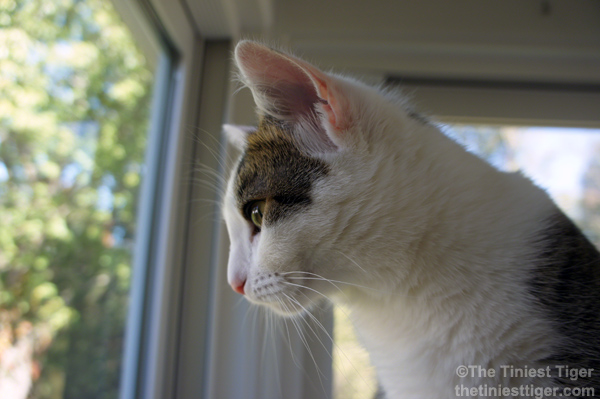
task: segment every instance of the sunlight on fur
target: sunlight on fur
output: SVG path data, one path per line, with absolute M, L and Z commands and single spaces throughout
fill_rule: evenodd
M 335 345 L 333 351 L 334 395 L 334 399 L 352 399 L 371 398 L 375 395 L 377 388 L 377 383 L 375 370 L 370 363 L 368 352 L 360 345 L 353 329 L 352 324 L 347 315 L 350 310 L 343 306 L 336 306 L 334 309 L 334 333 Z

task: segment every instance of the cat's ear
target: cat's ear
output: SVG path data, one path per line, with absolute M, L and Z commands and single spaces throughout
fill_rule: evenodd
M 236 125 L 228 124 L 223 124 L 223 130 L 227 138 L 228 142 L 241 151 L 245 150 L 247 142 L 247 136 L 257 130 L 257 128 L 253 126 Z
M 289 124 L 301 140 L 320 150 L 329 151 L 343 146 L 345 129 L 351 124 L 349 105 L 343 91 L 343 87 L 339 79 L 323 72 L 311 64 L 286 54 L 274 50 L 252 41 L 241 41 L 235 49 L 235 58 L 244 82 L 252 91 L 256 104 L 261 112 Z

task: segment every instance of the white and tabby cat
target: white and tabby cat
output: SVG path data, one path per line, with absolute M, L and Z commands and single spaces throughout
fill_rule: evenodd
M 415 115 L 399 96 L 353 80 L 324 72 L 309 63 L 251 41 L 240 41 L 234 53 L 243 83 L 252 90 L 261 120 L 257 128 L 226 126 L 228 137 L 243 153 L 229 181 L 224 201 L 224 213 L 231 241 L 228 277 L 230 285 L 249 300 L 288 316 L 299 314 L 326 296 L 348 304 L 355 327 L 368 350 L 387 398 L 456 398 L 456 387 L 549 387 L 544 397 L 561 397 L 563 387 L 591 387 L 600 390 L 600 255 L 543 191 L 519 173 L 501 173 L 442 134 L 436 126 Z M 504 376 L 502 367 L 548 369 L 551 376 L 541 373 L 523 378 Z M 462 365 L 498 370 L 494 376 L 474 372 L 461 379 L 455 370 Z M 556 365 L 580 369 L 595 369 L 588 376 L 570 380 Z M 523 392 L 511 391 L 511 397 L 534 397 Z M 347 283 L 331 284 L 327 279 Z

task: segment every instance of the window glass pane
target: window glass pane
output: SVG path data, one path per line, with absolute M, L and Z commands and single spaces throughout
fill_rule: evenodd
M 561 209 L 571 217 L 596 246 L 600 248 L 600 129 L 588 129 L 533 127 L 452 125 L 445 128 L 446 133 L 464 145 L 470 151 L 487 160 L 498 168 L 505 171 L 515 171 L 520 170 L 542 188 L 546 189 Z M 368 361 L 368 353 L 361 347 L 353 332 L 350 320 L 347 316 L 348 310 L 337 306 L 334 312 L 335 321 L 334 330 L 336 345 L 334 349 L 334 399 L 372 398 L 377 386 L 375 373 Z
M 448 128 L 447 133 L 462 143 L 471 151 L 479 155 L 502 170 L 509 171 L 520 170 L 538 185 L 546 190 L 558 205 L 583 231 L 596 245 L 600 246 L 600 129 L 563 128 L 549 127 L 479 126 L 455 125 Z
M 136 199 L 144 169 L 143 161 L 153 73 L 152 62 L 142 55 L 109 0 L 0 0 L 0 397 L 13 399 L 72 398 L 116 398 L 118 394 L 123 341 L 135 234 Z

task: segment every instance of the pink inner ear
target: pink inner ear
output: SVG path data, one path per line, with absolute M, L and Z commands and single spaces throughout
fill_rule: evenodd
M 258 106 L 282 119 L 297 119 L 310 113 L 318 99 L 315 89 L 308 75 L 296 64 L 281 54 L 261 45 L 251 42 L 241 42 L 236 49 L 236 59 L 242 73 L 246 79 L 246 83 L 261 95 L 255 96 Z
M 314 75 L 312 70 L 309 72 L 312 76 L 319 98 L 323 100 L 321 103 L 323 108 L 328 116 L 329 123 L 337 130 L 339 130 L 343 127 L 338 124 L 338 115 L 341 115 L 338 102 L 336 96 L 329 94 L 331 93 L 325 80 Z
M 257 43 L 245 41 L 238 44 L 235 55 L 238 65 L 248 84 L 253 90 L 257 104 L 263 110 L 277 118 L 286 120 L 297 121 L 308 118 L 315 119 L 314 111 L 316 104 L 320 104 L 327 117 L 331 130 L 338 131 L 343 128 L 344 113 L 337 98 L 336 82 L 330 77 L 311 65 L 293 57 L 272 50 Z

